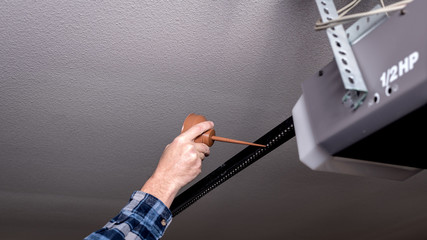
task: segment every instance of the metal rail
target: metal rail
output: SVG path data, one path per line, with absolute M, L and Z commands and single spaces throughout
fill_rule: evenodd
M 233 176 L 281 145 L 295 136 L 295 134 L 292 115 L 283 122 L 256 141 L 255 143 L 267 145 L 265 148 L 250 146 L 238 153 L 215 170 L 202 179 L 197 182 L 185 191 L 176 197 L 170 208 L 172 212 L 173 216 L 175 216 L 190 206 L 209 192 Z

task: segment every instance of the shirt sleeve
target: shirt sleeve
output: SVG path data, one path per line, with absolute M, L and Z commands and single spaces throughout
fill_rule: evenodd
M 112 219 L 102 228 L 86 237 L 84 240 L 118 240 L 127 239 L 138 240 L 156 240 L 161 238 L 172 220 L 172 213 L 164 204 L 164 203 L 155 197 L 147 193 L 139 191 L 135 191 L 132 195 L 128 203 L 117 216 Z

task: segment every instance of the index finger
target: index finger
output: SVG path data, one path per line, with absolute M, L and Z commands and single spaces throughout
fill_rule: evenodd
M 193 140 L 205 132 L 213 128 L 214 127 L 214 123 L 211 121 L 204 121 L 193 126 L 189 129 L 181 134 L 184 138 L 191 140 Z

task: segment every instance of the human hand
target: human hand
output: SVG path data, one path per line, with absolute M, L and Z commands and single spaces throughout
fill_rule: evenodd
M 196 178 L 201 172 L 202 161 L 210 152 L 209 148 L 206 144 L 200 143 L 195 143 L 194 139 L 215 126 L 212 121 L 206 121 L 195 125 L 177 137 L 168 145 L 166 147 L 162 155 L 155 171 L 148 181 L 144 185 L 141 190 L 147 193 L 149 193 L 160 199 L 166 206 L 170 207 L 171 203 L 178 192 L 181 188 Z

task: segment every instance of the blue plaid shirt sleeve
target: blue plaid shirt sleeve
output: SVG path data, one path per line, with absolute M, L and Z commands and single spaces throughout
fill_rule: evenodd
M 132 195 L 128 203 L 117 216 L 112 219 L 102 228 L 86 237 L 84 240 L 122 240 L 120 239 L 149 240 L 160 239 L 172 220 L 172 214 L 168 208 L 158 199 L 147 193 L 139 191 L 135 191 Z

